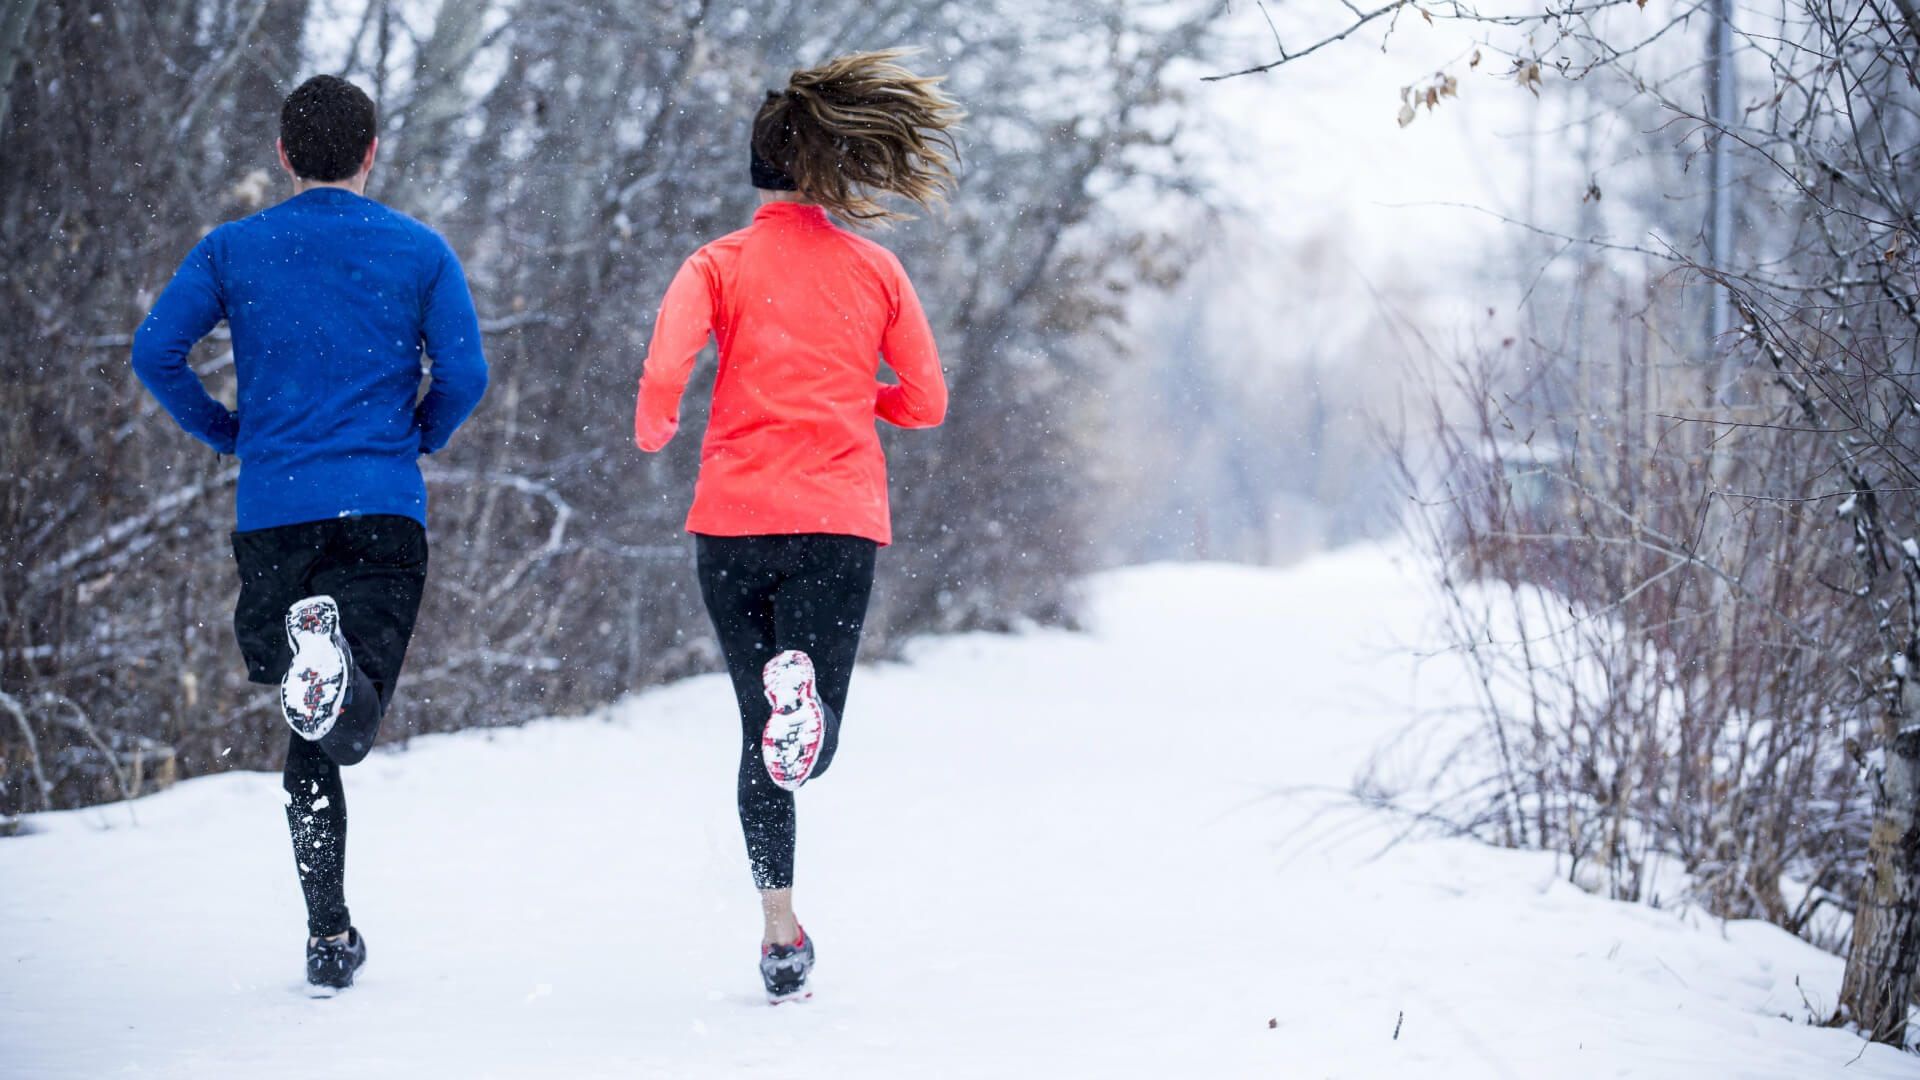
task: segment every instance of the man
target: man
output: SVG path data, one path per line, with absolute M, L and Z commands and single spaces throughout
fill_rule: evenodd
M 367 955 L 365 941 L 351 923 L 343 889 L 346 810 L 339 769 L 365 758 L 392 697 L 416 617 L 427 569 L 426 493 L 416 456 L 441 449 L 479 401 L 488 381 L 478 322 L 461 266 L 446 242 L 427 227 L 363 195 L 378 149 L 374 103 L 359 88 L 339 78 L 319 75 L 297 88 L 284 102 L 277 154 L 296 191 L 286 202 L 213 230 L 189 254 L 135 335 L 132 360 L 137 375 L 185 431 L 240 461 L 233 543 L 241 584 L 234 625 L 251 681 L 280 686 L 280 707 L 293 732 L 285 764 L 286 811 L 308 914 L 307 978 L 316 987 L 346 988 Z M 186 361 L 190 351 L 222 318 L 229 323 L 238 388 L 238 412 L 211 399 Z M 422 349 L 432 360 L 430 389 L 421 397 Z

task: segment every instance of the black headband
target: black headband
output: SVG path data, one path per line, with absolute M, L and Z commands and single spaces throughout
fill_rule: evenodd
M 750 173 L 752 184 L 757 189 L 780 191 L 798 191 L 798 185 L 786 171 L 764 158 L 752 144 L 754 140 L 750 134 Z M 766 94 L 766 104 L 762 105 L 762 110 L 779 99 L 790 95 L 791 90 L 769 90 Z
M 750 174 L 753 188 L 778 191 L 798 191 L 798 184 L 786 172 L 765 159 L 750 144 Z

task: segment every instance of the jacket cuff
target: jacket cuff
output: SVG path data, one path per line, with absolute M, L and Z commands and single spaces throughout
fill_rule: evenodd
M 230 410 L 224 410 L 224 414 L 217 420 L 205 439 L 218 453 L 225 455 L 233 455 L 236 451 L 239 423 L 238 414 Z

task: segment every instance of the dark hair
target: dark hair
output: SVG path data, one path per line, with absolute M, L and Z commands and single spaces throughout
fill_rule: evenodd
M 344 180 L 358 172 L 377 134 L 376 108 L 368 95 L 352 83 L 329 74 L 310 78 L 288 95 L 281 112 L 280 140 L 295 174 L 304 179 L 326 182 Z
M 891 192 L 925 207 L 939 200 L 955 179 L 951 162 L 958 156 L 950 132 L 965 115 L 955 102 L 937 88 L 942 78 L 919 76 L 895 62 L 910 50 L 893 49 L 838 57 L 815 68 L 793 72 L 785 90 L 769 93 L 755 118 L 752 136 L 753 156 L 785 177 L 804 197 L 851 221 L 885 220 L 904 216 L 877 203 L 868 192 Z

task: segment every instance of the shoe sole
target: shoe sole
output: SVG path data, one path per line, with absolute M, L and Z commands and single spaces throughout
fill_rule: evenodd
M 338 606 L 331 597 L 314 595 L 290 606 L 285 624 L 293 656 L 291 665 L 281 682 L 281 702 L 285 721 L 296 734 L 309 741 L 317 741 L 332 730 L 342 710 L 346 689 L 347 661 L 335 639 L 339 622 Z
M 304 988 L 309 997 L 316 999 L 326 999 L 334 997 L 344 991 L 353 987 L 367 964 L 364 959 L 353 971 L 345 982 L 338 985 L 308 981 Z
M 825 716 L 815 688 L 815 671 L 811 660 L 804 651 L 790 650 L 773 657 L 763 668 L 763 686 L 772 710 L 761 740 L 763 763 L 772 782 L 784 790 L 795 791 L 805 783 L 818 760 L 825 733 Z
M 773 1006 L 788 1003 L 796 1003 L 810 1000 L 813 995 L 812 989 L 804 989 L 792 993 L 781 995 L 768 994 L 768 1005 Z
M 353 987 L 361 969 L 356 968 L 353 978 L 349 978 L 347 982 L 338 986 L 326 983 L 307 982 L 304 988 L 308 996 L 315 999 L 329 999 Z M 364 968 L 364 962 L 360 967 Z

